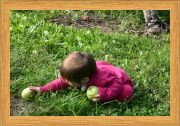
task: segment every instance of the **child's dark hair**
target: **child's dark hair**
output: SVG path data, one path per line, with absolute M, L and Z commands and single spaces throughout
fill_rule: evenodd
M 84 77 L 88 77 L 90 78 L 96 70 L 96 64 L 95 60 L 92 55 L 85 52 L 82 52 L 76 51 L 71 53 L 64 59 L 64 60 L 61 66 L 60 67 L 60 73 L 62 78 L 67 79 L 67 80 L 72 82 L 81 83 L 81 81 Z

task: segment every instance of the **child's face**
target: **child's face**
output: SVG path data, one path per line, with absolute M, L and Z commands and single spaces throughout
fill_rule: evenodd
M 86 77 L 82 79 L 81 82 L 82 83 L 78 83 L 70 81 L 67 80 L 68 84 L 74 87 L 80 87 L 84 84 L 85 84 L 90 80 L 88 79 L 90 78 Z
M 83 85 L 75 82 L 73 82 L 67 81 L 69 85 L 70 85 L 74 87 L 81 87 Z

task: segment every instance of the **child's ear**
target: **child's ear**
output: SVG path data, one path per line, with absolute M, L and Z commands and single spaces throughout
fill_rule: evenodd
M 87 83 L 89 81 L 89 77 L 84 77 L 81 81 L 81 83 Z

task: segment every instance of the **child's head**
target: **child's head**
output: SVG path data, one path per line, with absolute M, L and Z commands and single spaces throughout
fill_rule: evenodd
M 95 59 L 91 56 L 93 55 L 87 54 L 89 53 L 76 51 L 71 53 L 64 59 L 60 68 L 61 77 L 73 83 L 73 82 L 76 83 L 81 84 L 83 79 L 86 78 L 88 78 L 89 79 L 93 74 L 96 70 L 96 64 Z

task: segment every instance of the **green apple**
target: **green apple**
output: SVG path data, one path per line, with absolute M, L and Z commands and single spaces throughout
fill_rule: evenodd
M 29 88 L 25 88 L 22 92 L 22 94 L 21 95 L 24 100 L 29 100 L 34 96 L 34 92 Z
M 95 86 L 90 86 L 87 90 L 87 95 L 88 99 L 92 100 L 94 97 L 94 96 L 98 94 L 98 88 Z

